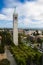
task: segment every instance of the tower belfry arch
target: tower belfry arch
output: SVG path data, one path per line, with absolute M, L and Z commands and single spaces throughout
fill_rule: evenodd
M 13 15 L 13 41 L 15 45 L 18 45 L 18 13 L 16 11 L 16 7 L 15 7 Z

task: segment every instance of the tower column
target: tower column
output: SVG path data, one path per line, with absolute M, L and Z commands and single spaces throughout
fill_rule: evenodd
M 18 15 L 19 14 L 15 13 L 13 15 L 13 41 L 15 45 L 18 45 Z

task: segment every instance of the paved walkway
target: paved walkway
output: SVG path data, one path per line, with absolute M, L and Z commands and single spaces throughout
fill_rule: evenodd
M 11 64 L 9 65 L 17 65 L 12 55 L 9 50 L 5 47 L 5 52 L 7 56 L 7 58 L 10 62 Z
M 0 60 L 8 58 L 6 56 L 6 53 L 2 53 L 4 54 L 0 54 Z

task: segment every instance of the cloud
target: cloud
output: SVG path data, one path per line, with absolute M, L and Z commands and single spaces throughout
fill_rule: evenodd
M 43 3 L 43 0 L 38 0 L 38 2 Z
M 29 2 L 26 0 L 26 2 L 25 3 L 17 2 L 15 1 L 17 0 L 6 0 L 8 1 L 4 0 L 6 1 L 4 2 L 7 8 L 3 8 L 2 10 L 2 14 L 0 14 L 0 20 L 5 20 L 14 22 L 13 21 L 13 19 L 14 7 L 17 6 L 16 12 L 18 12 L 18 27 L 22 27 L 33 28 L 43 28 L 43 4 L 39 3 L 42 2 L 43 2 L 43 0 L 39 0 L 31 2 Z M 33 22 L 33 20 L 34 20 L 34 21 Z M 41 26 L 40 27 L 40 25 L 41 25 Z
M 14 27 L 13 26 L 13 22 L 11 21 L 4 20 L 0 20 L 0 28 L 7 28 L 5 27 L 10 28 Z
M 10 21 L 11 19 L 12 18 L 8 18 L 10 17 L 3 14 L 0 14 L 0 20 L 5 20 Z
M 14 8 L 3 8 L 2 12 L 4 16 L 5 15 L 7 18 L 7 20 L 12 20 L 13 18 L 13 16 Z
M 5 7 L 10 8 L 14 8 L 16 5 L 17 7 L 22 4 L 24 4 L 17 0 L 4 0 Z

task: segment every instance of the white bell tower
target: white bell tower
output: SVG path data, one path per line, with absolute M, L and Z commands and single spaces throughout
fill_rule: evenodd
M 13 15 L 13 41 L 15 45 L 18 45 L 18 13 L 17 15 L 16 10 Z

